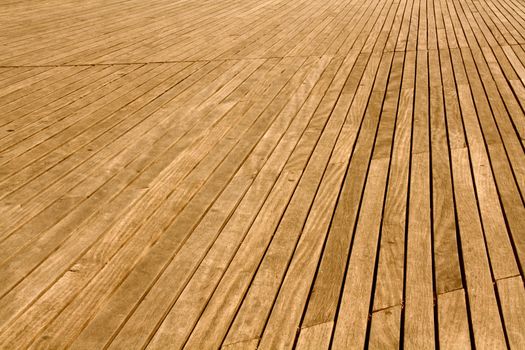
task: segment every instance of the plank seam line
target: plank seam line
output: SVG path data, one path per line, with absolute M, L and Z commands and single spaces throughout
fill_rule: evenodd
M 398 303 L 393 305 L 392 305 L 377 309 L 372 311 L 372 315 L 376 313 L 390 309 L 397 307 L 401 307 L 402 310 L 404 308 L 404 304 L 402 303 Z
M 302 327 L 301 325 L 299 328 L 301 330 L 303 330 L 311 328 L 318 326 L 327 324 L 334 323 L 334 321 L 332 320 L 330 321 L 328 321 L 320 322 L 306 326 Z

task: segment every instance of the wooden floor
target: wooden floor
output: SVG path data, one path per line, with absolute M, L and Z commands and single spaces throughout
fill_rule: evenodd
M 0 15 L 0 348 L 77 349 L 256 349 L 395 348 L 420 349 L 525 349 L 525 2 L 519 0 L 1 0 Z

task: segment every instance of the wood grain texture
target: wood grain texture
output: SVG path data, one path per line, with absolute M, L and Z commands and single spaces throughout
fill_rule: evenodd
M 492 349 L 525 347 L 525 289 L 523 284 L 525 265 L 525 6 L 519 0 L 216 0 L 96 0 L 85 2 L 70 0 L 12 0 L 0 2 L 0 332 L 0 348 L 49 349 L 183 349 L 306 349 L 393 348 Z
M 400 347 L 400 336 L 401 306 L 394 306 L 394 307 L 373 312 L 371 319 L 369 344 L 368 344 L 371 349 L 394 349 Z
M 471 347 L 469 325 L 466 302 L 465 292 L 462 288 L 457 290 L 438 295 L 437 301 L 438 305 L 439 344 L 441 348 L 448 349 L 463 349 Z

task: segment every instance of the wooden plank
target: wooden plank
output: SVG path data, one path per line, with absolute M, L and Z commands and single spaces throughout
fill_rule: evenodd
M 429 166 L 428 153 L 412 154 L 410 181 L 410 189 L 406 255 L 406 281 L 405 290 L 404 335 L 404 347 L 418 349 L 423 348 L 427 349 L 434 348 L 434 303 L 431 246 L 431 217 L 429 195 L 430 191 L 429 176 Z
M 449 146 L 447 138 L 444 95 L 441 79 L 439 53 L 430 50 L 429 55 L 430 110 L 431 163 L 432 189 L 432 213 L 436 290 L 438 294 L 457 289 L 462 287 L 462 281 L 458 254 L 457 250 L 456 227 L 449 153 Z
M 525 335 L 523 331 L 525 328 L 525 319 L 523 316 L 525 312 L 525 290 L 522 277 L 521 276 L 517 276 L 500 280 L 497 281 L 497 289 L 501 305 L 506 332 L 509 340 L 509 345 L 513 348 L 520 348 L 525 346 Z
M 434 290 L 432 229 L 431 220 L 432 215 L 430 197 L 431 186 L 430 169 L 430 137 L 429 133 L 428 59 L 427 52 L 418 51 L 416 65 L 416 77 L 415 98 L 411 163 L 406 242 L 405 302 L 404 319 L 404 346 L 408 348 L 434 348 Z
M 396 306 L 376 311 L 372 314 L 372 318 L 370 328 L 370 337 L 367 346 L 373 349 L 383 349 L 387 348 L 392 349 L 400 347 L 400 336 L 401 306 Z
M 467 314 L 466 298 L 464 289 L 457 289 L 459 290 L 452 291 L 438 295 L 437 301 L 438 309 L 439 341 L 440 348 L 447 349 L 460 349 L 471 348 L 470 334 L 469 329 L 469 322 Z
M 309 349 L 313 350 L 318 349 L 330 349 L 330 340 L 333 327 L 333 322 L 328 322 L 330 323 L 325 323 L 316 325 L 301 329 L 299 335 L 296 347 L 299 349 Z

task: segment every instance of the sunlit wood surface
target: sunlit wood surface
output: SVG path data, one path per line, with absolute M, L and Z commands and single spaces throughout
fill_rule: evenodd
M 525 349 L 525 150 L 525 2 L 519 0 L 30 0 L 1 0 L 0 5 L 0 348 L 77 349 L 256 349 L 357 349 L 367 346 L 373 349 L 470 349 Z

